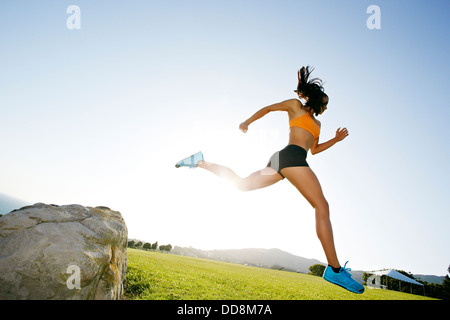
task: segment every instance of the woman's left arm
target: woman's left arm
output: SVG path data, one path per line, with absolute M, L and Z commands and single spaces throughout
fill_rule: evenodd
M 336 132 L 336 136 L 332 139 L 326 142 L 320 144 L 318 143 L 318 139 L 315 140 L 310 150 L 311 150 L 311 154 L 316 154 L 326 150 L 338 142 L 339 142 L 346 138 L 349 134 L 347 129 L 346 128 L 340 129 L 342 128 L 338 128 Z

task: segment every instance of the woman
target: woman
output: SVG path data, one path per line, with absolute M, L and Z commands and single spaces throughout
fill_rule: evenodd
M 203 160 L 203 154 L 199 152 L 177 163 L 176 167 L 186 166 L 192 168 L 199 167 L 207 170 L 233 183 L 239 190 L 248 191 L 266 187 L 287 178 L 307 200 L 315 210 L 316 222 L 316 231 L 325 253 L 328 264 L 323 276 L 325 280 L 339 285 L 354 293 L 364 293 L 364 287 L 353 279 L 345 267 L 341 268 L 336 252 L 334 244 L 332 228 L 329 216 L 329 206 L 324 196 L 320 183 L 306 161 L 307 153 L 309 149 L 313 155 L 322 152 L 348 136 L 347 128 L 337 129 L 334 139 L 319 144 L 319 138 L 321 123 L 314 117 L 321 114 L 327 109 L 328 97 L 324 92 L 321 80 L 317 78 L 309 79 L 311 73 L 313 69 L 308 66 L 300 69 L 298 73 L 298 85 L 295 91 L 300 99 L 306 101 L 305 105 L 299 99 L 293 99 L 274 104 L 261 109 L 248 119 L 240 124 L 239 129 L 245 133 L 251 123 L 274 111 L 284 111 L 288 113 L 290 130 L 289 145 L 282 150 L 277 152 L 271 157 L 267 167 L 260 170 L 245 178 L 241 178 L 229 168 Z

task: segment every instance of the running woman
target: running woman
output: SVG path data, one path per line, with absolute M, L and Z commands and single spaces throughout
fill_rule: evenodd
M 245 121 L 240 124 L 239 129 L 246 133 L 250 124 L 273 111 L 284 111 L 288 113 L 290 130 L 289 143 L 285 148 L 273 154 L 266 167 L 244 178 L 239 176 L 229 168 L 221 165 L 205 161 L 201 151 L 175 164 L 177 168 L 184 166 L 194 168 L 198 167 L 205 169 L 230 182 L 241 191 L 248 191 L 268 187 L 286 178 L 302 194 L 315 210 L 316 232 L 325 253 L 328 264 L 323 275 L 324 279 L 330 282 L 341 286 L 354 293 L 364 293 L 364 287 L 352 278 L 345 265 L 341 267 L 336 252 L 333 237 L 333 233 L 329 215 L 329 205 L 324 195 L 320 183 L 306 161 L 308 149 L 314 155 L 324 151 L 346 138 L 349 134 L 346 128 L 338 128 L 334 138 L 323 143 L 319 143 L 321 124 L 315 117 L 322 114 L 326 110 L 329 99 L 322 85 L 322 81 L 318 78 L 310 79 L 310 74 L 314 69 L 308 66 L 301 68 L 298 72 L 298 85 L 295 91 L 299 99 L 293 99 L 270 105 L 261 109 Z M 307 102 L 303 104 L 300 100 Z

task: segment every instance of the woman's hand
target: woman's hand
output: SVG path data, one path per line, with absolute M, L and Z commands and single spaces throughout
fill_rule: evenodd
M 341 131 L 341 128 L 338 128 L 336 132 L 336 134 L 335 138 L 338 142 L 341 141 L 346 138 L 349 134 L 347 128 L 343 128 Z
M 340 129 L 342 128 L 338 128 L 336 132 L 336 137 L 326 142 L 319 144 L 317 139 L 313 144 L 310 149 L 312 154 L 316 154 L 322 152 L 326 150 L 332 146 L 346 138 L 349 134 L 347 129 L 346 128 Z
M 239 127 L 239 129 L 245 133 L 247 132 L 248 128 L 248 124 L 246 122 L 242 122 Z

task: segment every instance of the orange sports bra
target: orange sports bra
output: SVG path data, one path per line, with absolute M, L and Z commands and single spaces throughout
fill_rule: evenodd
M 312 134 L 314 138 L 314 140 L 318 139 L 320 132 L 320 128 L 319 126 L 314 120 L 308 112 L 306 112 L 306 113 L 289 121 L 289 126 L 292 127 L 298 127 L 302 128 L 306 130 Z

